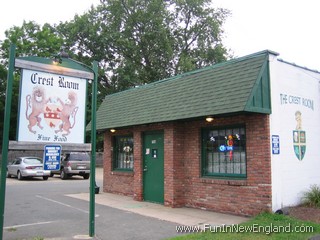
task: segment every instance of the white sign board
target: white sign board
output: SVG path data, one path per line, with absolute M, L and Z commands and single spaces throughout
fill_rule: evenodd
M 86 97 L 87 81 L 84 79 L 31 70 L 23 69 L 20 90 L 20 105 L 19 118 L 18 141 L 45 142 L 58 143 L 84 143 L 85 137 L 85 115 Z

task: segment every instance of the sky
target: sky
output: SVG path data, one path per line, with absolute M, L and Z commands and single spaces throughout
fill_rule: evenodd
M 232 52 L 235 57 L 239 57 L 265 50 L 267 49 L 279 53 L 278 57 L 286 61 L 314 70 L 320 71 L 320 61 L 318 55 L 320 55 L 320 13 L 319 15 L 320 4 L 320 0 L 216 0 L 212 0 L 213 6 L 225 8 L 231 10 L 231 15 L 227 20 L 223 26 L 225 33 L 224 32 L 223 44 Z M 98 0 L 57 0 L 53 1 L 39 0 L 7 0 L 2 2 L 1 6 L 0 23 L 0 40 L 4 39 L 4 31 L 14 26 L 22 26 L 23 20 L 30 21 L 34 21 L 38 24 L 50 23 L 51 24 L 72 20 L 75 14 L 80 15 L 89 10 L 91 5 L 95 6 L 101 2 Z
M 279 53 L 278 57 L 286 61 L 314 70 L 320 71 L 320 58 L 317 56 L 320 55 L 320 13 L 319 15 L 320 4 L 320 0 L 223 0 L 214 0 L 215 6 L 225 8 L 232 11 L 232 16 L 229 17 L 224 26 L 225 32 L 224 44 L 233 50 L 235 56 L 242 56 L 267 49 Z

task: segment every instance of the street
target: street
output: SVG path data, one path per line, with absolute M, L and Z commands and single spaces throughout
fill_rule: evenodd
M 67 180 L 62 180 L 56 175 L 45 182 L 42 178 L 36 179 L 30 179 L 19 181 L 15 178 L 7 179 L 4 221 L 3 240 L 38 239 L 89 239 L 89 202 L 65 196 L 69 194 L 88 193 L 90 181 L 77 176 Z M 95 239 L 162 239 L 178 235 L 175 229 L 176 224 L 170 222 L 164 221 L 101 205 L 95 204 Z M 96 182 L 102 191 L 102 178 L 97 175 Z

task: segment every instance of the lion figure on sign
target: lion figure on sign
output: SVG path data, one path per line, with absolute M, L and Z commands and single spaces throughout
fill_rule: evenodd
M 44 129 L 41 125 L 41 119 L 40 114 L 44 114 L 44 108 L 47 103 L 50 99 L 46 99 L 45 93 L 45 89 L 44 88 L 40 86 L 35 86 L 37 87 L 34 87 L 31 96 L 29 93 L 26 97 L 26 118 L 29 122 L 28 127 L 29 131 L 35 134 L 36 134 L 36 131 L 32 129 L 36 124 L 40 129 Z M 31 109 L 31 113 L 29 115 L 28 113 L 29 109 Z
M 71 129 L 75 126 L 76 121 L 75 117 L 78 110 L 77 103 L 77 95 L 75 92 L 71 91 L 68 93 L 68 97 L 64 103 L 59 97 L 58 100 L 62 107 L 61 112 L 60 110 L 59 116 L 61 120 L 61 123 L 58 130 L 55 131 L 55 133 L 62 132 L 66 132 L 61 136 L 66 136 L 70 134 L 70 129 Z M 72 117 L 74 120 L 72 125 L 70 119 Z

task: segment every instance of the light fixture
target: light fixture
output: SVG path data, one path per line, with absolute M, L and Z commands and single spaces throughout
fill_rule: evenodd
M 109 131 L 113 133 L 117 131 L 114 129 L 109 129 L 111 130 Z
M 206 118 L 207 123 L 208 122 L 211 122 L 215 119 L 213 117 L 209 116 L 207 117 Z
M 69 58 L 69 56 L 67 52 L 66 53 L 64 47 L 62 47 L 60 53 L 59 53 L 55 55 L 54 54 L 53 60 L 53 64 L 58 65 L 56 64 L 61 64 L 62 62 L 62 58 Z
M 62 59 L 60 55 L 58 54 L 59 55 L 55 55 L 53 59 L 53 64 L 56 65 L 61 64 L 62 63 Z

